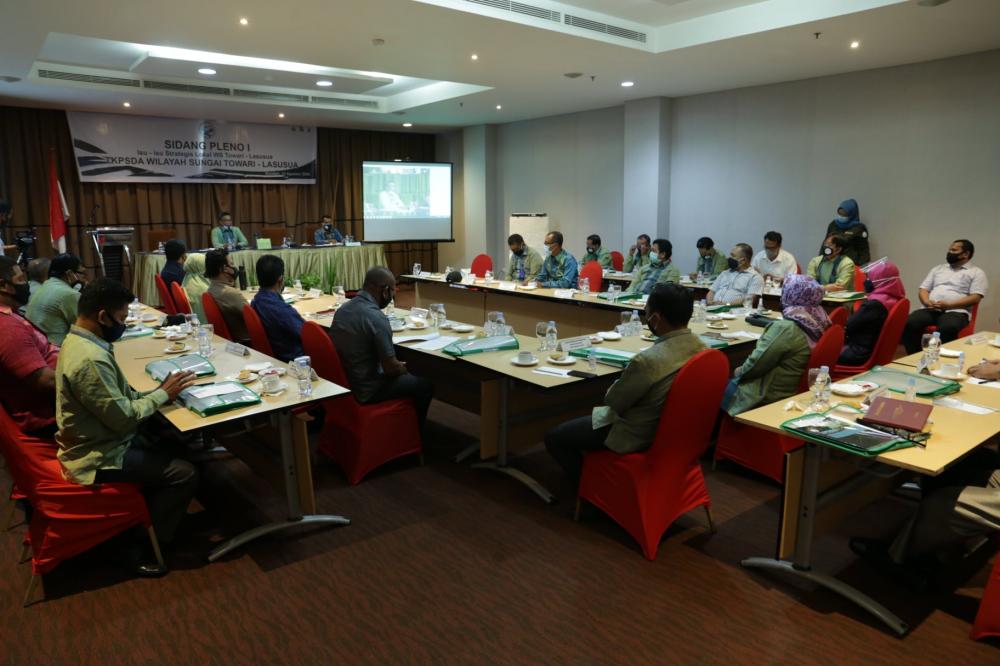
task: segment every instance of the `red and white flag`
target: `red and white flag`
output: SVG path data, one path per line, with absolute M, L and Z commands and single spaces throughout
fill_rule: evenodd
M 70 216 L 59 180 L 58 181 L 54 149 L 50 154 L 49 203 L 49 222 L 52 247 L 59 253 L 66 253 L 67 222 Z

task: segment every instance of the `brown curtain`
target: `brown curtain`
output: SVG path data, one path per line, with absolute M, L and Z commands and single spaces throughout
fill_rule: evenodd
M 37 249 L 39 256 L 52 255 L 49 230 L 49 156 L 54 150 L 58 174 L 70 214 L 67 250 L 80 255 L 90 269 L 98 265 L 91 240 L 84 231 L 95 226 L 135 226 L 136 233 L 131 245 L 134 251 L 152 249 L 147 234 L 152 229 L 176 229 L 176 236 L 192 247 L 207 247 L 210 231 L 220 211 L 227 210 L 249 238 L 256 230 L 284 228 L 298 242 L 310 242 L 320 215 L 329 212 L 343 231 L 362 239 L 361 163 L 366 160 L 410 159 L 414 161 L 433 161 L 436 155 L 434 135 L 318 128 L 316 185 L 234 184 L 84 183 L 79 182 L 66 115 L 63 111 L 0 106 L 0 198 L 6 198 L 14 207 L 13 231 L 34 224 L 38 238 Z M 437 243 L 391 243 L 384 245 L 388 263 L 395 274 L 408 271 L 413 262 L 436 267 Z

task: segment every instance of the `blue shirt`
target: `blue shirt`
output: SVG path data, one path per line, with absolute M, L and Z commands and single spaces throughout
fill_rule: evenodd
M 577 287 L 578 267 L 575 258 L 565 250 L 561 250 L 556 256 L 547 253 L 537 278 L 539 285 L 543 287 L 556 288 L 573 288 Z
M 179 262 L 173 261 L 167 261 L 161 272 L 161 276 L 167 287 L 169 290 L 172 283 L 176 282 L 182 285 L 185 273 L 183 266 Z
M 301 329 L 304 324 L 304 320 L 298 312 L 290 305 L 286 303 L 280 295 L 272 291 L 261 289 L 254 297 L 251 304 L 260 318 L 275 355 L 280 360 L 288 362 L 304 354 L 301 338 Z
M 331 227 L 331 232 L 327 233 L 322 226 L 314 232 L 314 243 L 319 244 L 333 242 L 343 242 L 343 236 L 339 230 L 335 227 Z

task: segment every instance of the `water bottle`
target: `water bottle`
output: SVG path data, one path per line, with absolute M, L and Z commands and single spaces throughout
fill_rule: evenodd
M 941 345 L 940 332 L 935 331 L 930 339 L 926 350 L 927 362 L 927 367 L 932 368 L 937 365 L 940 357 L 940 349 Z
M 905 400 L 910 402 L 914 402 L 916 398 L 917 393 L 916 382 L 916 378 L 911 377 L 907 380 L 905 392 Z
M 313 391 L 311 375 L 311 358 L 308 356 L 302 356 L 294 359 L 295 368 L 298 379 L 299 396 L 302 398 L 307 398 L 311 396 Z
M 958 367 L 958 373 L 961 374 L 964 372 L 965 360 L 965 352 L 959 352 L 957 363 Z
M 303 288 L 302 283 L 300 279 L 295 279 L 293 287 L 296 294 L 301 295 L 303 292 Z
M 554 321 L 549 321 L 546 333 L 545 343 L 548 350 L 556 350 L 558 343 L 558 336 L 556 324 Z
M 588 352 L 587 360 L 589 369 L 591 373 L 596 373 L 597 369 L 597 358 L 596 351 L 592 346 Z
M 826 409 L 828 404 L 830 391 L 829 387 L 830 381 L 828 366 L 821 366 L 814 380 L 811 390 L 813 397 L 813 405 L 810 407 L 811 411 L 818 411 Z
M 135 297 L 129 307 L 129 318 L 137 318 L 142 308 L 138 297 Z
M 205 327 L 199 327 L 198 332 L 198 347 L 200 355 L 207 358 L 212 355 L 212 339 Z
M 703 307 L 701 301 L 696 301 L 693 306 L 692 322 L 697 323 L 701 323 L 704 319 L 704 312 Z
M 641 320 L 637 310 L 633 310 L 629 322 L 629 336 L 637 336 L 641 334 L 642 328 Z

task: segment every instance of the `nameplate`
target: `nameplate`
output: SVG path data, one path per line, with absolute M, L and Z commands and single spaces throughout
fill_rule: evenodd
M 513 282 L 509 282 L 501 281 L 498 286 L 499 289 L 504 290 L 510 290 L 512 291 L 516 289 L 516 284 Z
M 589 335 L 566 338 L 560 341 L 559 345 L 562 351 L 569 352 L 578 349 L 588 348 L 592 346 L 592 342 Z
M 227 342 L 225 346 L 225 351 L 235 355 L 241 357 L 249 356 L 249 351 L 246 346 L 233 342 Z
M 363 243 L 359 241 L 355 241 L 353 242 L 348 242 L 344 243 L 344 246 L 349 247 L 360 247 Z
M 308 295 L 313 298 L 317 298 L 323 295 L 322 289 L 317 288 L 313 288 L 308 290 Z
M 410 313 L 411 318 L 417 319 L 421 319 L 426 320 L 429 314 L 429 310 L 422 308 L 411 308 Z
M 268 238 L 257 238 L 256 241 L 256 246 L 258 250 L 267 250 L 272 249 L 272 241 Z
M 554 292 L 554 296 L 557 298 L 571 298 L 574 296 L 575 290 L 571 289 L 556 289 Z

